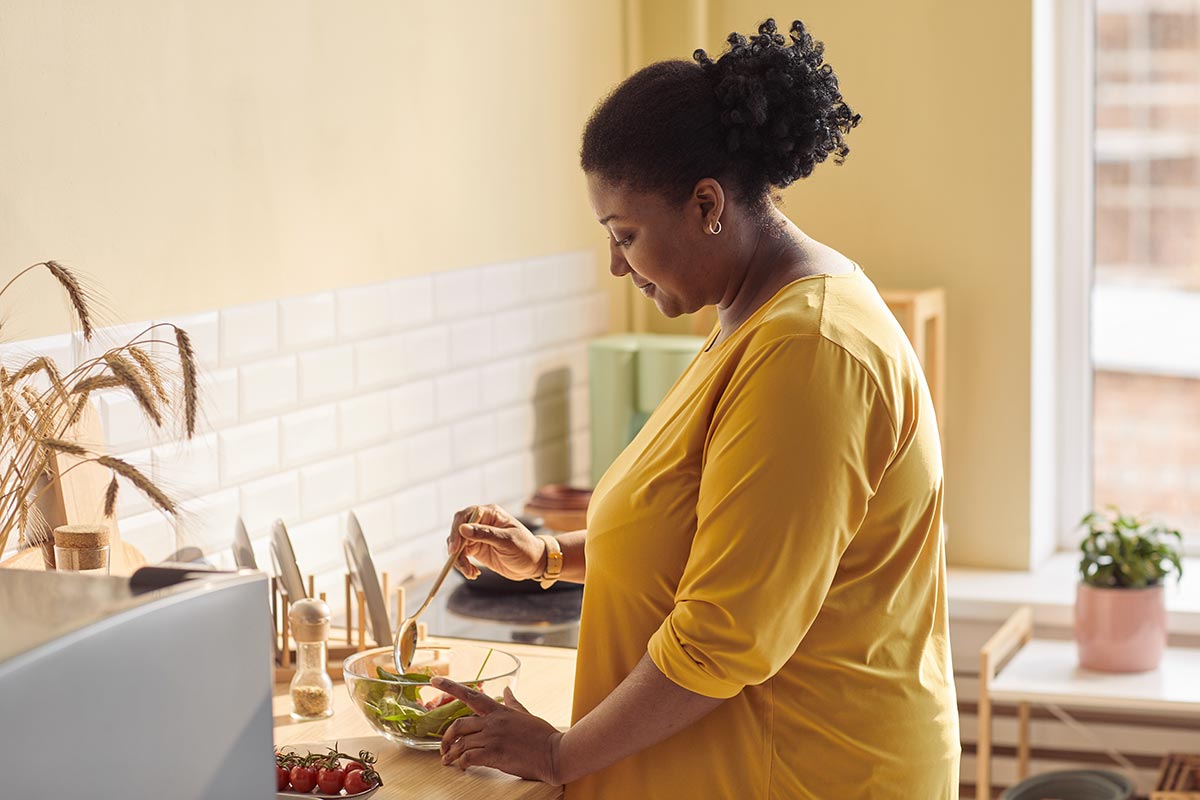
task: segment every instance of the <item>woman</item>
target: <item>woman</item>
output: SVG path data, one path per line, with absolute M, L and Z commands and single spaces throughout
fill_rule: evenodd
M 629 278 L 670 318 L 716 304 L 720 321 L 705 346 L 594 490 L 585 531 L 563 534 L 551 543 L 533 536 L 507 512 L 489 505 L 476 526 L 455 518 L 449 546 L 466 539 L 465 554 L 513 579 L 545 578 L 562 550 L 561 579 L 585 582 L 572 726 L 565 734 L 526 712 L 509 693 L 504 705 L 447 680 L 439 684 L 480 713 L 453 723 L 441 746 L 445 764 L 494 766 L 517 775 L 566 785 L 566 798 L 896 798 L 926 800 L 958 797 L 959 742 L 946 609 L 940 445 L 929 391 L 904 333 L 856 262 L 805 235 L 775 207 L 771 192 L 807 175 L 831 154 L 839 164 L 848 152 L 843 138 L 860 120 L 843 101 L 821 45 L 796 21 L 788 44 L 770 19 L 748 40 L 734 33 L 722 58 L 652 64 L 628 79 L 596 109 L 583 135 L 582 160 L 596 217 L 609 233 L 612 275 Z M 478 570 L 465 557 L 456 566 L 470 579 Z

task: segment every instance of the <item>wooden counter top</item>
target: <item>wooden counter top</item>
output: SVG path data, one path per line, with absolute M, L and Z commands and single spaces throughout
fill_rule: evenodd
M 362 715 L 352 704 L 342 682 L 334 681 L 334 716 L 320 721 L 296 722 L 290 718 L 291 704 L 287 683 L 276 684 L 273 700 L 275 746 L 306 745 L 315 751 L 337 740 L 340 751 L 353 753 L 365 748 L 379 755 L 378 768 L 385 784 L 371 800 L 408 800 L 413 797 L 431 800 L 465 800 L 469 798 L 494 798 L 498 800 L 553 800 L 561 797 L 561 789 L 540 783 L 520 780 L 491 769 L 472 767 L 465 772 L 442 765 L 437 753 L 411 750 L 375 735 Z M 571 649 L 526 645 L 507 642 L 474 642 L 513 653 L 522 663 L 515 692 L 519 700 L 533 713 L 562 728 L 568 727 L 575 668 L 576 651 Z M 453 643 L 454 639 L 430 637 L 432 643 Z

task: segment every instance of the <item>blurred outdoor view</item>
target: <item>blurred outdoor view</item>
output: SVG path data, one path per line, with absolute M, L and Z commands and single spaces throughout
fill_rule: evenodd
M 1200 552 L 1200 0 L 1098 0 L 1096 42 L 1095 281 L 1092 302 L 1092 351 L 1094 368 L 1093 471 L 1094 506 L 1115 504 L 1130 513 L 1143 513 L 1183 532 L 1193 554 Z

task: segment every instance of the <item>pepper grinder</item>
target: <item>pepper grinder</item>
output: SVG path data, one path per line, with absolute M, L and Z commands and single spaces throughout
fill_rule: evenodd
M 326 668 L 327 656 L 327 640 L 330 629 L 331 612 L 327 603 L 317 599 L 302 599 L 291 605 L 289 620 L 297 647 L 296 672 L 290 684 L 290 691 L 293 708 L 291 715 L 295 720 L 311 720 L 332 716 L 333 685 Z

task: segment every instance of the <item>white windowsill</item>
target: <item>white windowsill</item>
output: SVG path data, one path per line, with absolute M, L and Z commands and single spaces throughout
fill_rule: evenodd
M 952 618 L 1003 621 L 1019 605 L 1029 605 L 1033 608 L 1035 621 L 1039 624 L 1070 627 L 1073 623 L 1073 610 L 1078 573 L 1078 558 L 1074 552 L 1057 552 L 1032 571 L 995 570 L 955 567 L 948 568 L 949 609 Z M 1200 558 L 1184 558 L 1184 580 L 1166 586 L 1169 631 L 1177 634 L 1200 635 Z

